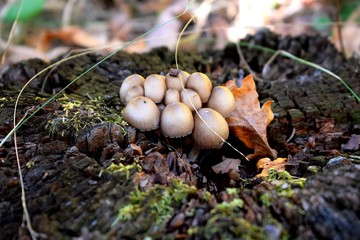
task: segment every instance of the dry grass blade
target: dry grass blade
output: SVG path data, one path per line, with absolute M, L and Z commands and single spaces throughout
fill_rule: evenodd
M 10 31 L 9 35 L 4 52 L 1 58 L 0 68 L 5 62 L 6 58 L 10 45 L 12 41 L 18 21 L 20 14 L 22 10 L 23 5 L 23 1 L 22 0 L 18 11 L 17 14 L 15 21 L 14 21 Z
M 60 94 L 79 79 L 87 73 L 106 60 L 120 51 L 156 29 L 162 27 L 168 23 L 178 18 L 187 12 L 193 1 L 191 1 L 187 6 L 184 12 L 172 19 L 167 22 L 152 29 L 124 45 L 110 54 L 105 57 L 101 60 L 85 71 L 73 80 L 66 86 L 60 91 L 49 99 L 27 117 L 26 113 L 19 122 L 16 122 L 16 116 L 19 100 L 23 92 L 26 88 L 36 77 L 50 69 L 57 66 L 62 63 L 69 60 L 82 55 L 89 53 L 89 51 L 86 51 L 77 55 L 66 58 L 60 61 L 55 63 L 44 69 L 31 78 L 23 87 L 20 92 L 16 100 L 14 109 L 13 128 L 9 134 L 1 141 L 0 146 L 2 146 L 9 137 L 14 133 L 14 138 L 15 152 L 17 160 L 17 164 L 19 175 L 21 187 L 21 197 L 22 205 L 24 213 L 24 220 L 32 239 L 45 238 L 47 237 L 42 234 L 36 232 L 33 228 L 31 224 L 31 219 L 28 210 L 26 202 L 26 196 L 23 179 L 17 145 L 16 131 L 27 121 L 35 114 L 41 109 L 53 100 Z M 21 8 L 20 8 L 17 17 L 19 15 Z M 15 29 L 14 25 L 12 29 Z M 5 59 L 4 55 L 2 59 Z
M 21 191 L 21 200 L 23 211 L 23 220 L 29 232 L 32 239 L 45 238 L 46 236 L 35 231 L 32 226 L 30 217 L 27 206 L 26 200 L 26 196 L 24 183 L 21 168 L 20 161 L 17 144 L 17 137 L 15 132 L 14 135 L 14 141 L 15 151 L 17 162 L 17 166 L 19 174 L 20 183 Z M 7 54 L 8 51 L 15 31 L 20 14 L 22 10 L 23 5 L 23 1 L 22 0 L 15 20 L 12 26 L 4 52 L 2 56 L 0 66 L 2 66 L 5 62 Z M 23 118 L 25 118 L 28 113 L 29 112 L 26 112 Z M 14 113 L 14 128 L 15 126 L 15 115 Z
M 286 51 L 282 50 L 277 50 L 274 54 L 264 66 L 263 71 L 264 72 L 268 71 L 272 62 L 274 61 L 276 57 L 280 55 L 294 60 L 298 62 L 302 63 L 311 67 L 319 70 L 335 78 L 341 82 L 345 87 L 355 98 L 358 102 L 360 102 L 360 98 L 358 94 L 354 92 L 350 86 L 341 78 L 329 70 L 319 65 L 305 60 L 301 58 L 295 56 Z
M 218 137 L 222 140 L 222 142 L 226 144 L 239 154 L 245 159 L 249 161 L 249 159 L 241 152 L 233 146 L 223 138 L 211 127 L 199 113 L 198 111 L 191 100 L 186 91 L 184 91 L 186 97 L 197 115 L 206 126 Z M 179 71 L 178 58 L 178 50 L 180 41 L 182 36 L 184 32 L 188 26 L 195 18 L 196 13 L 195 15 L 190 18 L 183 28 L 180 33 L 176 44 L 175 53 L 175 59 L 176 67 Z M 207 0 L 209 1 L 204 1 L 200 7 L 198 8 L 197 12 L 200 12 L 201 8 L 206 6 L 212 2 L 212 0 Z M 185 85 L 184 87 L 183 81 L 180 81 L 183 90 L 185 90 Z M 181 75 L 178 76 L 181 78 Z

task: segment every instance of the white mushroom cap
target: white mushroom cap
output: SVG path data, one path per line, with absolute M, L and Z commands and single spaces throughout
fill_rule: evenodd
M 189 88 L 195 90 L 199 95 L 203 103 L 206 103 L 208 100 L 210 96 L 212 87 L 212 84 L 210 80 L 205 74 L 198 72 L 193 72 L 188 78 L 186 82 L 186 88 Z
M 171 88 L 176 89 L 179 91 L 180 91 L 183 89 L 183 85 L 185 87 L 186 82 L 190 74 L 185 71 L 174 69 L 170 69 L 170 70 L 166 75 L 165 77 L 166 83 L 167 88 Z
M 159 103 L 163 100 L 165 93 L 166 90 L 165 77 L 161 75 L 157 74 L 152 74 L 148 76 L 147 76 L 144 82 L 144 96 L 149 98 L 153 100 L 155 103 Z
M 219 112 L 223 117 L 227 117 L 234 111 L 235 107 L 235 100 L 234 96 L 230 90 L 226 87 L 222 86 L 217 86 L 212 89 L 212 91 L 211 95 L 207 104 L 207 107 L 211 108 Z
M 202 103 L 199 95 L 198 94 L 198 93 L 191 89 L 183 89 L 180 93 L 180 98 L 181 102 L 188 106 L 193 112 L 194 110 L 193 105 L 197 111 L 199 109 L 202 107 Z
M 160 119 L 160 112 L 156 104 L 150 99 L 142 96 L 139 96 L 132 99 L 126 106 L 123 113 L 123 119 L 131 125 L 136 128 L 142 131 L 149 131 L 158 128 Z
M 144 94 L 144 90 L 141 86 L 137 85 L 138 86 L 134 86 L 129 89 L 125 97 L 125 103 L 127 104 L 129 101 L 138 96 L 143 96 Z
M 143 87 L 145 79 L 140 75 L 138 74 L 133 74 L 124 79 L 124 80 L 120 88 L 119 95 L 120 93 L 120 99 L 121 103 L 125 103 L 125 98 L 127 94 L 128 90 L 134 86 L 139 86 Z
M 198 111 L 199 115 L 203 118 L 203 120 L 195 113 L 194 119 L 194 123 L 193 138 L 196 145 L 200 148 L 216 148 L 221 147 L 223 143 L 222 139 L 226 140 L 229 135 L 229 129 L 228 125 L 226 121 L 222 115 L 216 111 L 210 108 L 203 108 Z M 212 131 L 214 131 L 220 136 L 218 136 Z M 206 121 L 207 125 L 203 122 Z
M 162 111 L 160 124 L 163 135 L 172 138 L 182 137 L 187 135 L 191 133 L 193 129 L 194 125 L 194 121 L 191 110 L 184 104 L 180 102 L 176 102 L 170 104 L 166 106 L 164 110 Z
M 170 89 L 172 88 L 168 89 L 167 89 L 165 93 L 164 101 L 165 105 L 167 105 L 174 102 L 180 102 L 180 94 L 178 90 L 174 89 Z

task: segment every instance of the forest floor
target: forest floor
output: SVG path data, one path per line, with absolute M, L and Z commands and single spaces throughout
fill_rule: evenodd
M 191 139 L 165 139 L 159 131 L 139 132 L 122 121 L 118 92 L 123 79 L 134 72 L 146 76 L 153 73 L 165 73 L 174 66 L 174 53 L 164 48 L 157 48 L 148 53 L 140 54 L 118 53 L 96 67 L 65 91 L 63 95 L 42 109 L 17 131 L 17 140 L 24 180 L 28 207 L 34 229 L 52 239 L 142 239 L 146 237 L 179 239 L 360 239 L 360 223 L 360 105 L 339 81 L 320 71 L 282 57 L 276 59 L 262 81 L 256 81 L 260 101 L 272 99 L 275 118 L 268 128 L 268 139 L 271 147 L 277 150 L 279 156 L 288 158 L 286 169 L 289 174 L 274 171 L 268 179 L 256 178 L 256 161 L 248 162 L 227 146 L 217 150 L 203 150 L 193 156 Z M 360 93 L 359 75 L 360 63 L 357 58 L 345 59 L 326 38 L 319 36 L 280 37 L 268 31 L 262 31 L 242 41 L 275 49 L 282 49 L 327 68 L 343 78 L 356 93 Z M 0 239 L 28 239 L 29 234 L 22 224 L 23 215 L 19 177 L 16 164 L 14 138 L 9 138 L 0 149 Z M 59 90 L 103 57 L 98 55 L 86 55 L 61 64 L 32 83 L 20 99 L 17 119 L 42 104 L 50 94 Z M 203 52 L 181 52 L 179 56 L 180 67 L 189 72 L 199 71 L 209 74 L 215 86 L 247 74 L 234 45 L 228 45 L 223 51 Z M 15 98 L 26 81 L 49 64 L 37 59 L 32 59 L 11 65 L 0 77 L 0 140 L 11 131 Z M 243 47 L 243 53 L 252 70 L 259 74 L 271 54 Z M 239 169 L 225 174 L 215 174 L 211 167 L 220 162 L 223 157 L 242 160 Z M 252 153 L 239 140 L 230 135 L 229 142 L 245 154 Z

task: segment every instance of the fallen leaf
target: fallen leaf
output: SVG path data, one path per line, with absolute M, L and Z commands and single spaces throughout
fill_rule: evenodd
M 141 156 L 143 155 L 143 151 L 142 151 L 141 147 L 138 146 L 138 145 L 132 143 L 128 146 L 132 149 L 133 152 L 133 155 L 136 156 Z
M 341 144 L 341 149 L 344 150 L 351 150 L 355 151 L 359 149 L 360 145 L 360 135 L 352 134 L 350 139 L 349 140 L 346 144 Z
M 276 160 L 272 161 L 271 162 L 270 158 L 261 158 L 257 163 L 257 170 L 258 172 L 262 169 L 261 173 L 256 175 L 256 177 L 265 177 L 269 176 L 268 171 L 270 168 L 274 169 L 278 171 L 284 171 L 287 159 L 288 158 L 277 158 Z
M 243 79 L 241 87 L 237 87 L 235 81 L 230 80 L 225 83 L 225 86 L 231 90 L 235 98 L 236 103 L 236 107 L 232 114 L 228 117 L 226 119 L 229 125 L 230 129 L 235 135 L 241 141 L 250 149 L 254 149 L 254 153 L 247 156 L 250 160 L 261 157 L 270 157 L 273 159 L 277 157 L 277 152 L 269 146 L 268 142 L 266 129 L 269 123 L 275 118 L 271 108 L 272 101 L 270 100 L 264 103 L 260 109 L 260 103 L 258 99 L 258 94 L 256 90 L 256 86 L 254 81 L 252 75 L 249 75 Z
M 55 40 L 61 40 L 66 43 L 75 45 L 83 47 L 93 47 L 100 46 L 103 42 L 95 38 L 88 33 L 84 30 L 78 27 L 72 26 L 68 26 L 55 30 L 44 30 L 40 35 L 39 39 L 37 39 L 37 46 L 38 50 L 43 51 L 47 51 L 50 47 L 51 43 Z
M 213 166 L 212 167 L 213 171 L 217 174 L 223 174 L 227 173 L 232 169 L 238 172 L 239 171 L 240 161 L 239 159 L 227 158 L 223 157 L 223 161 Z
M 269 168 L 272 164 L 272 163 L 270 158 L 262 158 L 258 160 L 257 164 L 256 165 L 258 173 L 260 169 L 262 169 Z
M 327 132 L 325 133 L 333 132 L 334 130 L 335 124 L 335 120 L 334 118 L 318 117 L 316 118 L 315 119 L 315 125 L 318 130 L 319 128 L 319 132 L 323 133 Z

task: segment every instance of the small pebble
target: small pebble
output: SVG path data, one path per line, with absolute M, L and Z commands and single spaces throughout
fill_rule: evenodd
M 331 158 L 326 165 L 329 166 L 339 165 L 343 163 L 346 158 L 342 156 L 337 156 L 339 157 Z
M 98 181 L 94 180 L 88 180 L 88 184 L 90 185 L 94 185 L 98 184 Z
M 181 213 L 177 214 L 171 221 L 169 225 L 171 227 L 169 228 L 176 229 L 183 225 L 185 220 L 185 216 L 186 217 L 184 213 Z
M 240 175 L 236 170 L 232 169 L 230 169 L 228 173 L 229 178 L 232 180 L 236 181 L 240 180 Z

